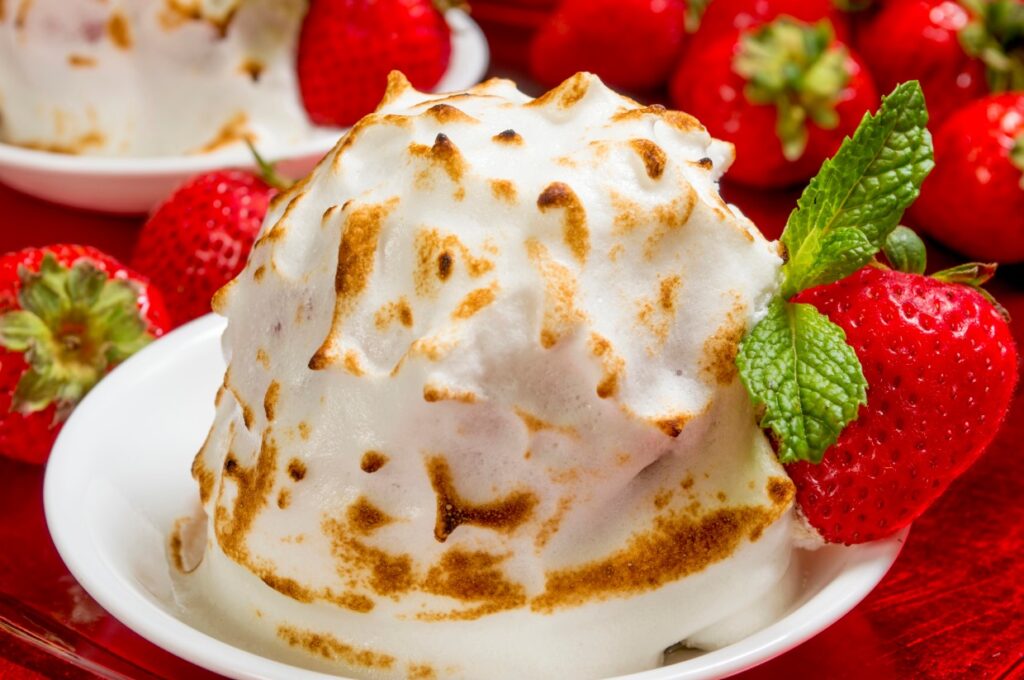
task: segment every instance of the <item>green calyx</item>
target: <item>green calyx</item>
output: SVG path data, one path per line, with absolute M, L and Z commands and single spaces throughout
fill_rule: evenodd
M 1024 89 L 1024 4 L 1017 0 L 959 0 L 970 13 L 973 19 L 958 33 L 961 44 L 968 54 L 982 60 L 985 64 L 989 88 L 993 92 L 1000 92 Z
M 1019 182 L 1022 189 L 1024 189 L 1024 133 L 1020 133 L 1015 139 L 1014 145 L 1011 149 L 1009 156 L 1011 162 L 1017 169 L 1021 171 L 1022 176 Z
M 965 285 L 974 289 L 993 306 L 1000 315 L 1009 323 L 1011 319 L 1008 311 L 982 286 L 995 276 L 997 269 L 997 263 L 965 263 L 931 274 L 932 278 L 947 283 Z
M 844 47 L 834 45 L 834 31 L 829 21 L 823 20 L 811 26 L 783 17 L 743 37 L 732 65 L 735 72 L 747 81 L 744 93 L 749 101 L 756 104 L 773 104 L 777 111 L 776 132 L 781 142 L 784 156 L 791 161 L 799 158 L 805 150 L 808 138 L 807 121 L 825 129 L 834 129 L 840 121 L 835 107 L 838 96 L 850 79 L 845 64 L 848 55 Z
M 907 273 L 922 274 L 926 271 L 927 259 L 927 253 L 925 245 L 921 238 L 910 228 L 898 225 L 885 239 L 882 249 L 887 259 L 895 270 Z
M 40 411 L 56 403 L 58 421 L 62 420 L 109 369 L 153 340 L 137 307 L 138 292 L 133 284 L 125 280 L 113 279 L 86 259 L 79 259 L 70 269 L 59 264 L 53 255 L 46 254 L 37 273 L 20 267 L 21 289 L 18 296 L 21 309 L 0 315 L 0 345 L 9 351 L 23 353 L 29 368 L 22 376 L 14 392 L 12 410 L 24 413 Z

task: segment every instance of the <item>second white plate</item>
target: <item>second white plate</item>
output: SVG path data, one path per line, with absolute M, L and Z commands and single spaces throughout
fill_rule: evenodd
M 219 342 L 224 321 L 211 315 L 191 323 L 149 346 L 106 377 L 76 409 L 57 440 L 47 470 L 44 494 L 46 518 L 56 545 L 68 568 L 90 594 L 116 618 L 152 642 L 200 666 L 231 677 L 291 680 L 323 680 L 331 676 L 277 662 L 231 645 L 188 625 L 188 614 L 175 597 L 165 546 L 175 519 L 191 514 L 198 505 L 198 490 L 190 475 L 190 460 L 201 445 L 214 414 L 213 399 L 225 371 Z M 801 588 L 796 605 L 785 615 L 737 643 L 674 664 L 628 676 L 632 680 L 691 680 L 723 677 L 757 665 L 792 648 L 826 628 L 850 610 L 880 581 L 899 554 L 906 531 L 889 539 L 851 548 L 832 546 L 798 556 Z
M 252 167 L 254 162 L 246 148 L 236 145 L 211 154 L 140 158 L 77 156 L 28 149 L 0 143 L 0 181 L 30 195 L 70 207 L 115 214 L 145 214 L 189 177 L 221 167 Z M 480 82 L 489 66 L 489 50 L 486 38 L 478 25 L 462 10 L 448 10 L 446 17 L 452 30 L 452 52 L 448 69 L 435 89 L 439 92 L 464 90 Z M 279 170 L 286 176 L 299 177 L 305 175 L 325 153 L 332 148 L 344 130 L 321 129 L 300 144 L 284 146 L 262 146 L 260 150 L 265 157 L 278 162 Z

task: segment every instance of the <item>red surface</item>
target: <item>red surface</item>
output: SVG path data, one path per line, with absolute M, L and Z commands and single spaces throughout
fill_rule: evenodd
M 834 626 L 800 647 L 744 675 L 744 680 L 769 680 L 809 676 L 840 679 L 933 677 L 938 678 L 1024 678 L 1024 516 L 1020 502 L 1024 492 L 1024 395 L 1019 389 L 1015 404 L 996 443 L 914 527 L 897 565 L 867 600 Z M 93 678 L 89 666 L 115 669 L 124 678 L 201 678 L 214 677 L 150 645 L 103 612 L 70 577 L 51 544 L 42 514 L 42 469 L 0 459 L 0 674 L 0 678 Z M 77 240 L 102 247 L 121 257 L 129 254 L 139 221 L 89 216 L 40 203 L 0 186 L 0 212 L 6 219 L 0 235 L 0 251 L 58 240 Z M 762 194 L 726 186 L 726 196 L 738 204 L 771 235 L 777 234 L 795 200 L 795 193 Z M 1018 343 L 1024 346 L 1024 267 L 1003 268 L 993 289 L 1014 317 L 1013 330 Z M 52 630 L 41 637 L 73 662 L 59 659 L 3 632 L 10 620 L 26 616 L 14 608 L 27 604 L 30 624 Z M 935 265 L 949 256 L 934 254 Z

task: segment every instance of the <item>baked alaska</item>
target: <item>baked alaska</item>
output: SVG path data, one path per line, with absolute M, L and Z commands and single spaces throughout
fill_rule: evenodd
M 0 142 L 60 153 L 105 155 L 150 156 L 210 152 L 247 137 L 260 142 L 294 143 L 308 136 L 312 128 L 301 103 L 295 71 L 295 49 L 308 0 L 9 0 L 0 3 Z
M 193 467 L 205 513 L 201 529 L 178 527 L 171 550 L 187 589 L 216 612 L 204 625 L 265 655 L 358 678 L 595 678 L 654 667 L 674 642 L 713 646 L 728 643 L 788 605 L 786 575 L 798 541 L 790 482 L 762 431 L 734 365 L 738 342 L 775 294 L 781 261 L 776 246 L 719 196 L 717 181 L 733 159 L 731 145 L 712 139 L 695 118 L 621 97 L 586 73 L 533 100 L 502 79 L 447 96 L 421 94 L 393 73 L 384 102 L 342 139 L 310 176 L 275 201 L 246 268 L 214 301 L 229 321 L 222 342 L 228 365 L 213 425 Z

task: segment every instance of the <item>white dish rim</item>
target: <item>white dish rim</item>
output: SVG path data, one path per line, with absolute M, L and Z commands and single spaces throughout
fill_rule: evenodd
M 197 344 L 219 341 L 225 320 L 211 314 L 188 323 L 136 354 L 106 377 L 79 406 L 62 429 L 48 464 L 44 482 L 44 508 L 47 523 L 56 548 L 71 573 L 91 596 L 117 620 L 152 643 L 196 665 L 229 677 L 249 679 L 327 680 L 341 677 L 286 664 L 263 657 L 206 634 L 159 608 L 111 571 L 105 555 L 95 550 L 96 544 L 88 538 L 89 526 L 73 494 L 84 494 L 90 472 L 87 458 L 76 454 L 75 442 L 80 430 L 89 428 L 88 419 L 110 396 L 126 392 L 143 377 L 176 360 Z M 809 599 L 777 621 L 738 642 L 684 662 L 609 679 L 614 680 L 702 680 L 725 677 L 751 668 L 789 651 L 827 628 L 853 609 L 879 583 L 896 560 L 910 528 L 886 539 L 848 548 L 853 556 L 833 579 Z

